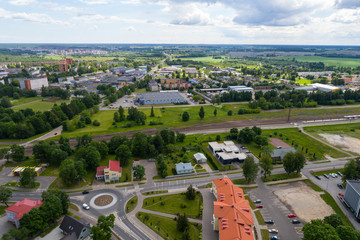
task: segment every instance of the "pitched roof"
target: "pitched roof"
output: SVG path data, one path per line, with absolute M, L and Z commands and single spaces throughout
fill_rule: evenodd
M 15 218 L 20 219 L 22 218 L 23 214 L 28 213 L 32 208 L 39 207 L 41 206 L 42 202 L 41 200 L 33 200 L 25 198 L 23 200 L 15 203 L 9 207 L 5 209 L 5 211 L 9 211 L 17 214 L 15 217 Z
M 103 176 L 104 174 L 104 169 L 109 168 L 106 166 L 100 166 L 98 167 L 97 168 L 96 175 L 99 176 Z
M 194 155 L 194 156 L 196 160 L 200 160 L 205 159 L 206 160 L 207 159 L 203 153 L 197 153 L 195 154 Z
M 213 181 L 216 186 L 217 190 L 217 197 L 218 201 L 214 203 L 214 216 L 219 219 L 219 235 L 220 239 L 239 240 L 253 240 L 254 238 L 251 226 L 254 224 L 250 207 L 249 202 L 245 198 L 244 193 L 242 189 L 234 185 L 229 178 L 222 178 L 218 179 L 214 179 Z
M 83 228 L 88 226 L 86 225 L 88 224 L 83 223 L 76 219 L 70 216 L 66 215 L 65 216 L 60 226 L 60 229 L 70 235 L 73 233 L 75 233 L 77 238 L 79 238 L 80 235 Z
M 186 163 L 180 162 L 182 163 L 175 164 L 176 171 L 187 170 L 193 170 L 193 167 L 191 163 Z
M 272 153 L 271 152 L 271 157 L 281 157 L 279 158 L 283 159 L 285 155 L 289 152 L 296 152 L 296 149 L 292 147 L 288 148 L 284 148 L 278 149 L 274 149 Z
M 109 162 L 109 170 L 112 171 L 121 172 L 121 170 L 122 170 L 120 166 L 120 162 L 119 161 L 111 160 Z

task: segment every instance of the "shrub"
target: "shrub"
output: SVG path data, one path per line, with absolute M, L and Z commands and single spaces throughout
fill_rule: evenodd
M 100 126 L 100 122 L 98 120 L 94 120 L 93 123 L 94 126 Z
M 229 115 L 227 116 L 232 116 L 233 112 L 232 110 L 229 110 L 227 114 Z

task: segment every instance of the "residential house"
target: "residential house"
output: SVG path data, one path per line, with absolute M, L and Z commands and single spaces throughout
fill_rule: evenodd
M 60 228 L 61 232 L 66 236 L 61 239 L 68 239 L 81 240 L 85 239 L 90 235 L 90 231 L 91 229 L 90 225 L 86 220 L 82 219 L 78 220 L 70 216 L 66 215 L 65 216 L 59 228 Z
M 120 167 L 120 163 L 119 161 L 111 160 L 109 162 L 109 166 L 101 166 L 97 168 L 96 175 L 96 179 L 99 180 L 104 179 L 105 181 L 106 182 L 119 181 L 122 174 L 122 168 Z
M 26 198 L 22 199 L 24 200 L 15 203 L 9 207 L 5 209 L 8 219 L 9 222 L 12 222 L 18 229 L 20 226 L 20 220 L 23 216 L 24 214 L 29 212 L 32 208 L 38 208 L 42 205 L 42 201 L 40 200 L 33 200 Z
M 179 164 L 175 164 L 175 168 L 176 172 L 178 175 L 181 174 L 188 174 L 193 172 L 194 168 L 191 164 L 192 163 L 177 163 Z
M 229 178 L 221 178 L 212 180 L 212 191 L 216 199 L 214 203 L 213 226 L 214 231 L 218 231 L 220 240 L 236 239 L 239 240 L 254 240 L 254 223 L 249 202 L 245 198 L 243 190 L 233 184 Z
M 291 147 L 289 148 L 280 148 L 274 149 L 272 153 L 271 154 L 271 158 L 275 161 L 282 161 L 285 155 L 289 152 L 296 152 L 295 148 Z
M 206 163 L 207 161 L 207 159 L 203 153 L 198 153 L 194 154 L 194 156 L 196 163 Z

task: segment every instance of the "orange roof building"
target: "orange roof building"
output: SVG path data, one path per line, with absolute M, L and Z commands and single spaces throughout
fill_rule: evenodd
M 249 202 L 245 198 L 244 193 L 242 189 L 234 185 L 229 178 L 221 178 L 219 179 L 214 179 L 212 183 L 212 191 L 216 199 L 214 205 L 213 226 L 215 231 L 219 231 L 219 240 L 254 240 L 254 223 Z

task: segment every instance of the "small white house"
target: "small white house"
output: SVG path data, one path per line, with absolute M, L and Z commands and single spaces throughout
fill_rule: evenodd
M 207 161 L 207 159 L 203 153 L 197 153 L 193 155 L 195 156 L 194 157 L 196 161 L 196 163 L 206 163 Z
M 192 173 L 194 169 L 194 167 L 190 164 L 192 163 L 177 163 L 179 164 L 175 164 L 176 173 L 179 174 L 185 174 Z

